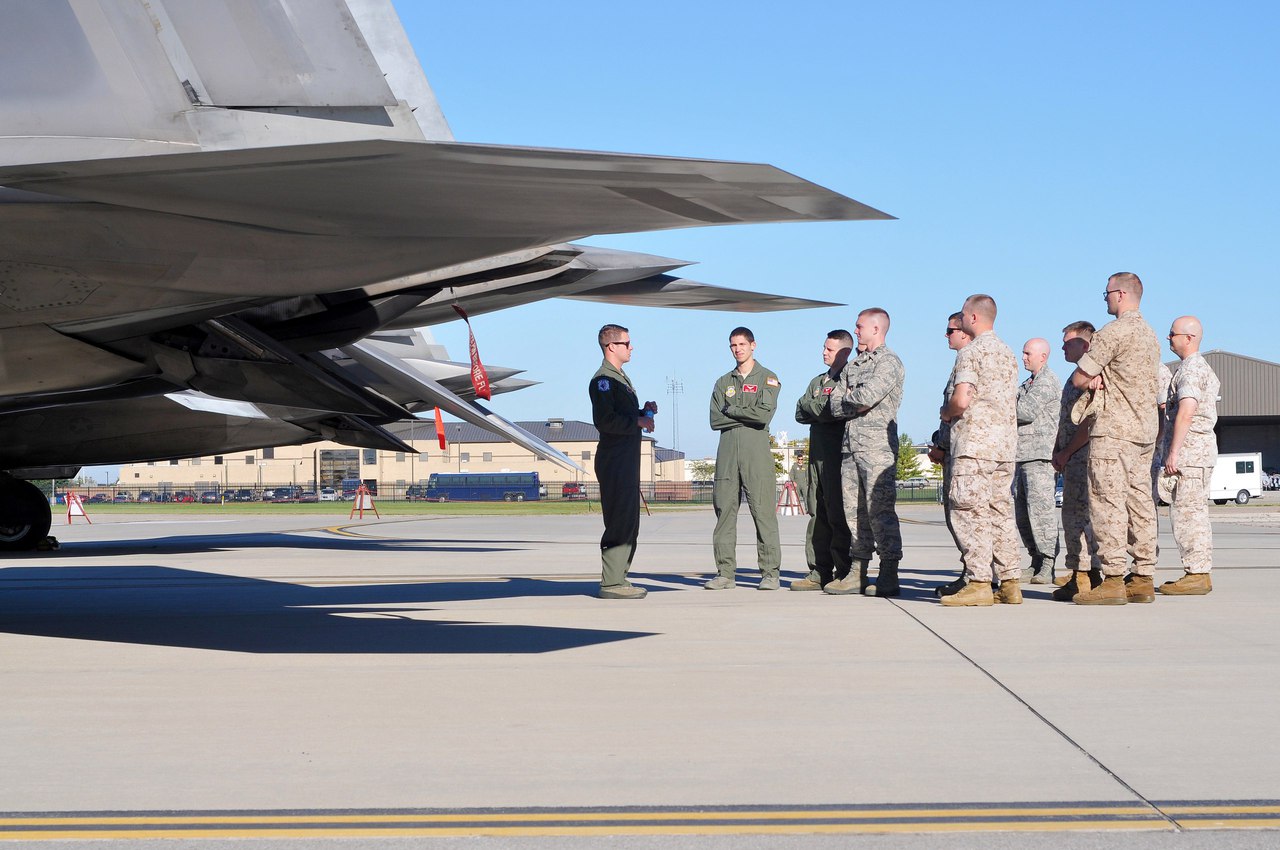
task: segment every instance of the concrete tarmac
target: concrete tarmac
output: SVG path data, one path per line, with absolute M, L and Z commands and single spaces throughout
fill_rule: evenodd
M 700 582 L 713 573 L 710 511 L 661 512 L 644 519 L 632 580 L 651 591 L 644 601 L 597 600 L 599 515 L 365 519 L 271 516 L 100 515 L 92 525 L 55 526 L 61 551 L 0 560 L 0 840 L 295 839 L 331 838 L 352 846 L 428 836 L 482 846 L 1000 847 L 1015 832 L 1022 847 L 1276 847 L 1280 822 L 1280 746 L 1274 731 L 1280 694 L 1280 639 L 1274 623 L 1280 590 L 1280 512 L 1214 508 L 1216 561 L 1212 595 L 1089 609 L 1048 600 L 1051 587 L 1024 585 L 1024 605 L 960 610 L 939 607 L 930 588 L 954 575 L 958 561 L 936 506 L 903 505 L 903 597 L 894 600 L 755 590 L 753 528 L 741 518 L 738 589 L 704 592 Z M 784 578 L 803 576 L 803 517 L 782 517 Z M 1181 574 L 1165 515 L 1157 583 Z

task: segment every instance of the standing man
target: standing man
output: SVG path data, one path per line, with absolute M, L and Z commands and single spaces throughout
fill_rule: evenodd
M 1169 504 L 1173 530 L 1185 572 L 1184 577 L 1160 585 L 1159 592 L 1170 595 L 1203 595 L 1211 593 L 1212 533 L 1208 515 L 1208 487 L 1217 456 L 1214 428 L 1217 420 L 1216 404 L 1220 387 L 1219 379 L 1199 351 L 1202 338 L 1202 325 L 1195 316 L 1183 316 L 1173 321 L 1168 337 L 1170 348 L 1182 361 L 1171 382 L 1165 411 L 1162 494 Z
M 1031 558 L 1030 570 L 1022 576 L 1035 584 L 1046 584 L 1052 581 L 1054 566 L 1058 552 L 1058 523 L 1055 504 L 1055 473 L 1052 462 L 1062 387 L 1057 377 L 1048 366 L 1049 344 L 1044 338 L 1027 340 L 1022 351 L 1022 361 L 1030 376 L 1018 388 L 1016 401 L 1017 421 L 1017 446 L 1014 487 L 1015 511 L 1018 531 Z
M 859 354 L 847 364 L 829 399 L 833 415 L 846 419 L 841 466 L 843 507 L 852 539 L 851 557 L 853 564 L 848 575 L 825 586 L 823 591 L 836 595 L 855 593 L 890 597 L 899 595 L 898 569 L 903 551 L 896 508 L 896 459 L 899 446 L 896 416 L 902 397 L 905 369 L 900 359 L 885 343 L 890 323 L 888 312 L 879 307 L 864 309 L 858 316 L 856 326 Z M 879 571 L 874 584 L 867 582 L 867 568 L 873 551 L 879 551 Z
M 951 481 L 951 423 L 940 420 L 939 429 L 933 433 L 928 458 L 942 467 L 942 495 L 945 523 L 961 556 L 961 573 L 955 581 L 935 587 L 935 594 L 940 597 L 952 595 L 962 589 L 966 583 L 964 564 L 964 547 L 958 536 L 951 517 L 950 495 Z M 950 350 L 957 352 L 965 348 L 973 339 L 962 327 L 962 312 L 955 312 L 948 317 L 946 335 L 947 344 Z M 955 390 L 956 369 L 954 364 L 943 392 L 943 409 L 948 405 Z
M 1092 420 L 1087 418 L 1077 424 L 1071 414 L 1083 391 L 1069 381 L 1063 386 L 1053 462 L 1055 469 L 1063 474 L 1062 524 L 1066 552 L 1064 564 L 1070 572 L 1063 585 L 1053 592 L 1053 599 L 1060 601 L 1071 601 L 1080 590 L 1096 588 L 1102 581 L 1099 565 L 1097 544 L 1089 517 L 1088 480 L 1089 431 Z M 1063 354 L 1068 363 L 1076 365 L 1089 346 L 1095 327 L 1089 321 L 1076 321 L 1063 328 Z M 1087 552 L 1088 562 L 1083 564 L 1082 558 Z
M 959 592 L 941 599 L 944 606 L 989 606 L 994 603 L 1021 604 L 1019 552 L 1011 489 L 1018 438 L 1016 417 L 1017 365 L 1011 350 L 993 332 L 997 309 L 993 297 L 977 293 L 967 298 L 962 309 L 962 325 L 974 340 L 956 355 L 955 391 L 940 417 L 951 424 L 952 476 L 950 495 L 953 525 L 964 549 L 963 556 L 968 582 Z M 993 577 L 999 579 L 999 590 L 992 594 Z
M 806 532 L 806 553 L 809 573 L 806 578 L 790 583 L 789 589 L 795 591 L 818 591 L 835 579 L 842 579 L 848 574 L 850 565 L 850 533 L 844 514 L 841 486 L 841 444 L 844 433 L 844 422 L 833 413 L 829 401 L 853 347 L 853 336 L 846 330 L 839 329 L 828 332 L 822 354 L 826 370 L 812 379 L 796 406 L 796 422 L 810 425 L 809 454 L 809 479 L 805 505 L 810 517 Z
M 719 590 L 735 588 L 737 517 L 742 491 L 746 491 L 748 506 L 757 531 L 757 555 L 761 578 L 758 590 L 778 590 L 781 553 L 776 510 L 776 478 L 774 460 L 769 441 L 769 425 L 776 410 L 780 384 L 775 374 L 756 362 L 754 334 L 747 328 L 738 326 L 730 334 L 730 351 L 738 366 L 715 382 L 710 403 L 710 425 L 721 434 L 716 458 L 713 503 L 717 519 L 712 541 L 718 574 L 704 585 L 706 589 Z
M 1161 362 L 1159 367 L 1157 381 L 1158 430 L 1151 471 L 1152 485 L 1152 496 L 1158 512 L 1162 499 L 1159 489 L 1159 482 L 1164 473 L 1164 449 L 1167 443 L 1165 428 L 1166 422 L 1166 409 L 1172 378 L 1172 374 L 1168 366 Z M 1157 544 L 1157 556 L 1160 549 Z
M 1154 601 L 1153 579 L 1156 557 L 1156 514 L 1151 492 L 1150 470 L 1158 428 L 1156 398 L 1160 348 L 1156 335 L 1139 312 L 1144 287 L 1136 274 L 1121 271 L 1109 277 L 1104 292 L 1108 313 L 1117 317 L 1093 335 L 1088 352 L 1082 355 L 1071 379 L 1076 388 L 1102 390 L 1106 398 L 1091 427 L 1088 465 L 1090 517 L 1099 548 L 1103 581 L 1098 587 L 1075 595 L 1076 604 L 1109 605 Z M 1126 550 L 1132 559 L 1132 572 L 1126 580 Z
M 603 362 L 591 380 L 589 388 L 594 426 L 601 433 L 593 465 L 599 485 L 605 530 L 601 539 L 602 577 L 598 597 L 605 599 L 641 599 L 648 592 L 627 582 L 626 575 L 635 553 L 640 523 L 640 476 L 641 432 L 653 432 L 657 404 L 650 400 L 640 409 L 637 393 L 622 368 L 631 358 L 633 351 L 628 329 L 617 324 L 605 324 L 598 333 L 598 341 L 603 353 Z

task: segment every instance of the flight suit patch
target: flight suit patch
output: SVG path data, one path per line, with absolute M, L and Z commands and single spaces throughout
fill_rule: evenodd
M 768 386 L 777 388 L 781 386 L 777 379 L 773 377 L 768 377 L 766 383 Z
M 736 395 L 736 391 L 734 387 L 730 386 L 725 390 L 725 394 L 726 398 L 731 398 Z
M 602 392 L 607 392 L 610 390 L 611 386 L 609 379 L 603 377 L 598 380 L 597 385 L 598 389 Z
M 744 393 L 758 393 L 758 385 L 754 384 L 744 384 L 742 389 Z

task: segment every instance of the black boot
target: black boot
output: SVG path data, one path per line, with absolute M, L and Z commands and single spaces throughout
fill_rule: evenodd
M 967 583 L 963 572 L 960 576 L 951 582 L 934 587 L 934 592 L 936 596 L 941 597 L 949 596 L 959 592 Z
M 868 585 L 864 592 L 867 596 L 896 597 L 900 594 L 898 578 L 898 561 L 881 561 L 875 582 Z

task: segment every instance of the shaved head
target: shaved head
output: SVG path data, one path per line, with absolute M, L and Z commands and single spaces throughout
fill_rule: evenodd
M 1171 333 L 1182 334 L 1188 334 L 1200 339 L 1203 334 L 1202 326 L 1199 320 L 1195 316 L 1188 315 L 1177 318 L 1173 322 L 1171 328 Z
M 1024 350 L 1032 353 L 1048 355 L 1050 348 L 1048 341 L 1042 338 L 1034 338 L 1027 341 L 1024 346 Z

